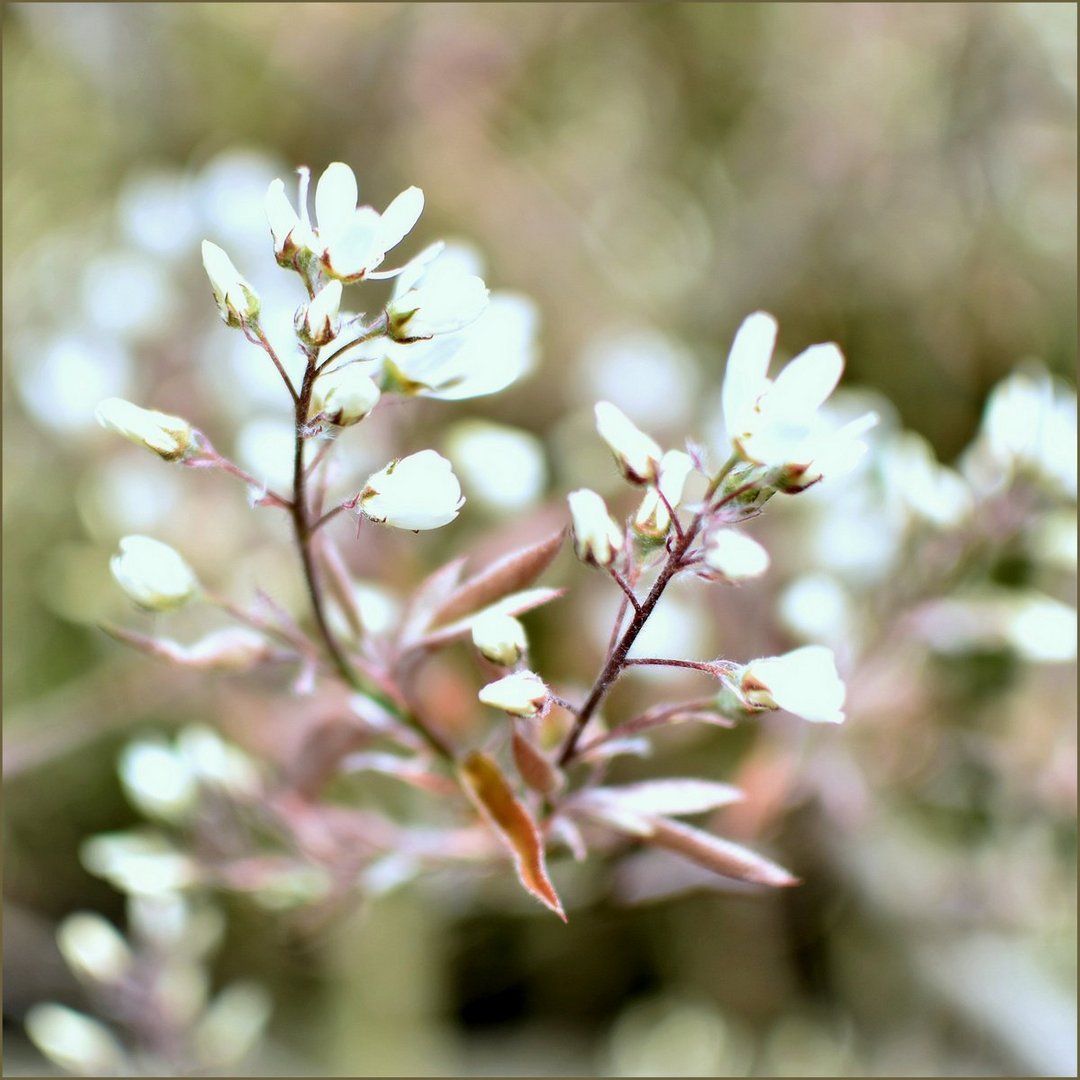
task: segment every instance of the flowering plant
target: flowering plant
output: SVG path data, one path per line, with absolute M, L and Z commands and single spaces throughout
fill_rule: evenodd
M 214 592 L 173 548 L 145 535 L 124 536 L 109 567 L 121 588 L 140 608 L 161 613 L 199 602 L 215 606 L 237 623 L 187 644 L 110 625 L 109 633 L 152 656 L 193 669 L 249 672 L 273 666 L 290 670 L 294 695 L 333 701 L 333 722 L 311 727 L 290 760 L 274 766 L 206 729 L 188 729 L 174 742 L 133 742 L 121 761 L 121 778 L 132 801 L 163 829 L 95 837 L 83 852 L 86 865 L 132 897 L 133 923 L 171 903 L 186 926 L 198 906 L 178 898 L 217 888 L 249 894 L 266 906 L 330 913 L 357 893 L 375 895 L 436 867 L 512 865 L 524 890 L 565 921 L 568 914 L 550 856 L 569 852 L 575 860 L 636 845 L 667 852 L 745 887 L 797 885 L 796 875 L 756 851 L 681 820 L 735 803 L 743 794 L 730 784 L 690 776 L 608 784 L 610 762 L 623 755 L 648 756 L 651 736 L 685 722 L 725 728 L 780 710 L 812 723 L 837 724 L 845 719 L 846 691 L 839 669 L 855 661 L 819 640 L 776 656 L 696 659 L 643 655 L 639 644 L 673 581 L 693 578 L 702 590 L 741 586 L 769 573 L 770 551 L 744 530 L 776 496 L 795 496 L 859 470 L 878 414 L 869 408 L 839 422 L 829 406 L 845 365 L 838 345 L 813 345 L 769 379 L 778 323 L 763 311 L 748 316 L 734 336 L 720 393 L 722 425 L 709 445 L 691 441 L 667 449 L 607 400 L 595 404 L 596 433 L 635 504 L 617 516 L 598 492 L 584 487 L 567 494 L 566 526 L 478 566 L 455 557 L 420 581 L 398 615 L 374 627 L 342 551 L 381 527 L 407 534 L 452 527 L 470 498 L 448 458 L 433 446 L 414 447 L 340 491 L 340 449 L 390 406 L 419 397 L 451 402 L 492 394 L 512 384 L 531 367 L 537 315 L 523 298 L 488 290 L 473 266 L 439 243 L 390 270 L 384 262 L 420 219 L 424 195 L 409 187 L 381 213 L 360 205 L 353 171 L 336 162 L 317 181 L 313 219 L 308 210 L 308 172 L 301 169 L 297 209 L 279 179 L 270 184 L 265 206 L 276 263 L 299 278 L 304 299 L 291 318 L 299 369 L 266 329 L 273 313 L 220 247 L 204 241 L 203 262 L 221 319 L 263 353 L 292 405 L 290 484 L 273 486 L 216 449 L 205 432 L 187 420 L 112 397 L 97 406 L 100 425 L 180 467 L 225 473 L 246 484 L 251 506 L 286 516 L 305 586 L 306 611 L 298 616 L 267 596 L 248 608 Z M 568 532 L 579 561 L 609 581 L 618 604 L 603 657 L 584 691 L 532 659 L 523 616 L 560 598 L 566 590 L 538 584 L 563 548 Z M 927 447 L 898 439 L 902 479 L 893 486 L 912 514 L 947 529 L 970 515 L 978 485 L 937 464 Z M 487 716 L 479 738 L 463 739 L 417 689 L 432 656 L 469 642 L 480 670 L 474 708 Z M 112 999 L 128 1001 L 137 967 L 116 931 L 85 919 L 67 926 L 65 955 Z M 709 693 L 606 718 L 603 711 L 614 686 L 635 669 L 682 668 L 708 679 Z M 421 822 L 342 802 L 331 793 L 335 778 L 375 773 L 422 791 L 431 811 Z M 105 1034 L 56 1011 L 38 1014 L 28 1028 L 47 1053 L 68 1065 L 72 1038 L 90 1047 L 98 1065 L 122 1053 Z M 985 440 L 972 451 L 970 473 L 1005 446 L 1015 467 L 1047 457 L 1044 442 L 1010 423 L 1011 410 L 992 407 Z M 171 1033 L 178 1060 L 206 1067 L 217 1062 L 201 1001 Z M 370 314 L 353 308 L 351 298 L 378 281 L 391 281 L 389 297 Z M 1037 389 L 1007 388 L 1029 411 L 1054 413 Z M 252 1026 L 265 1021 L 265 1001 L 238 996 Z

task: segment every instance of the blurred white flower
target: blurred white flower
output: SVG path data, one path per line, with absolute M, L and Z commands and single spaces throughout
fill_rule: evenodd
M 71 1073 L 87 1076 L 121 1076 L 127 1071 L 126 1055 L 120 1044 L 110 1030 L 96 1020 L 65 1006 L 53 1003 L 43 1003 L 31 1007 L 26 1014 L 25 1023 L 26 1032 L 37 1048 L 47 1057 Z
M 818 410 L 833 392 L 843 371 L 844 358 L 836 344 L 815 344 L 793 359 L 773 381 L 767 377 L 778 330 L 774 317 L 759 311 L 742 322 L 729 354 L 722 390 L 722 406 L 727 436 L 736 452 L 747 461 L 786 471 L 780 489 L 797 491 L 825 475 L 840 475 L 854 466 L 866 449 L 859 437 L 877 422 L 877 414 L 870 412 L 833 431 L 818 415 Z
M 462 272 L 434 258 L 423 263 L 419 275 L 409 274 L 410 263 L 395 283 L 392 299 L 387 309 L 389 335 L 395 340 L 403 343 L 461 331 L 477 320 L 489 304 L 489 291 L 480 277 Z
M 76 912 L 63 920 L 57 930 L 57 944 L 68 966 L 79 978 L 90 982 L 115 983 L 129 970 L 132 962 L 131 951 L 125 939 L 114 926 L 100 915 L 90 912 Z
M 1015 468 L 1029 468 L 1072 497 L 1077 494 L 1077 422 L 1076 393 L 1039 366 L 1033 364 L 1029 369 L 1016 372 L 1002 380 L 991 392 L 985 408 L 979 436 L 968 454 L 968 473 L 983 480 L 983 486 L 994 486 L 996 478 L 991 470 L 978 468 L 986 459 L 1008 475 Z
M 843 706 L 846 694 L 845 687 L 838 674 L 832 649 L 819 645 L 808 645 L 779 656 L 755 660 L 742 669 L 739 685 L 743 698 L 752 708 L 783 709 L 812 722 L 840 723 L 844 720 Z
M 248 981 L 231 983 L 217 995 L 197 1024 L 193 1033 L 193 1044 L 201 1065 L 206 1069 L 220 1068 L 236 1065 L 253 1050 L 261 1038 L 269 1020 L 272 1004 L 268 993 L 258 984 Z
M 130 802 L 145 815 L 171 822 L 183 820 L 197 804 L 198 781 L 190 762 L 163 741 L 139 740 L 126 745 L 121 753 L 118 766 L 119 777 Z
M 497 611 L 490 611 L 479 616 L 473 621 L 471 629 L 473 644 L 483 656 L 494 663 L 507 667 L 514 665 L 527 650 L 527 639 L 524 627 L 518 619 L 510 615 Z
M 889 493 L 898 496 L 910 513 L 940 528 L 951 528 L 961 523 L 971 512 L 974 502 L 969 485 L 959 473 L 938 463 L 930 444 L 916 432 L 905 431 L 893 436 L 881 449 L 882 470 Z
M 433 450 L 425 450 L 392 462 L 383 469 L 369 477 L 361 493 L 358 505 L 362 512 L 374 522 L 412 531 L 440 528 L 454 520 L 465 501 L 450 462 Z
M 803 575 L 790 582 L 778 599 L 778 610 L 781 620 L 788 629 L 799 637 L 809 641 L 838 646 L 846 642 L 851 635 L 854 625 L 854 615 L 848 593 L 835 577 L 824 572 Z
M 193 448 L 194 430 L 187 421 L 177 416 L 143 408 L 121 398 L 113 397 L 101 401 L 96 408 L 95 417 L 101 426 L 122 436 L 127 439 L 156 453 L 164 459 L 170 461 L 181 459 Z
M 482 703 L 504 711 L 513 715 L 529 718 L 537 715 L 549 697 L 549 691 L 541 678 L 531 671 L 520 671 L 504 677 L 483 687 L 479 692 L 479 699 Z
M 158 895 L 189 887 L 198 881 L 198 869 L 191 858 L 177 850 L 159 833 L 147 831 L 101 833 L 83 842 L 80 853 L 83 864 L 90 872 L 107 880 L 117 889 L 128 894 Z
M 608 512 L 606 504 L 600 495 L 589 489 L 581 489 L 571 493 L 567 497 L 571 513 L 576 553 L 581 561 L 602 567 L 610 566 L 624 546 L 623 532 Z
M 694 468 L 692 460 L 684 451 L 668 450 L 662 457 L 659 464 L 659 479 L 657 484 L 649 487 L 633 519 L 634 529 L 644 535 L 658 538 L 666 534 L 671 524 L 671 515 L 668 507 L 677 508 L 682 498 L 686 482 Z
M 230 326 L 238 326 L 257 319 L 260 308 L 259 298 L 251 286 L 239 273 L 226 253 L 218 246 L 205 239 L 202 244 L 202 255 L 204 267 L 211 284 L 213 293 L 223 320 Z
M 663 452 L 655 440 L 641 431 L 615 406 L 608 402 L 600 402 L 595 405 L 596 428 L 600 436 L 609 447 L 624 478 L 635 484 L 651 483 L 656 480 Z
M 1077 567 L 1078 520 L 1076 511 L 1071 509 L 1061 509 L 1041 516 L 1033 523 L 1030 533 L 1030 543 L 1033 554 L 1047 564 L 1075 574 Z
M 155 611 L 166 611 L 182 606 L 194 597 L 200 588 L 195 574 L 179 554 L 168 545 L 148 537 L 133 535 L 121 539 L 119 543 L 120 553 L 110 559 L 110 569 L 114 577 L 131 599 L 144 608 Z
M 729 582 L 738 583 L 758 577 L 765 573 L 771 563 L 768 551 L 757 541 L 735 529 L 721 529 L 710 533 L 705 547 L 704 556 L 706 565 Z
M 446 450 L 472 498 L 497 511 L 510 512 L 530 507 L 543 493 L 548 478 L 543 444 L 536 436 L 522 429 L 484 420 L 465 420 L 453 425 L 446 434 Z
M 313 415 L 321 415 L 332 424 L 343 427 L 354 424 L 365 418 L 374 408 L 381 396 L 379 388 L 359 364 L 347 364 L 321 374 L 314 383 L 311 408 Z

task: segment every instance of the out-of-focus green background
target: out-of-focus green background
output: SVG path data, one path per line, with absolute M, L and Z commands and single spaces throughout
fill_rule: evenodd
M 452 420 L 482 416 L 525 427 L 547 440 L 553 501 L 591 477 L 560 448 L 587 428 L 591 400 L 652 385 L 651 431 L 670 442 L 704 424 L 700 403 L 715 399 L 730 338 L 743 315 L 762 307 L 779 317 L 784 351 L 836 339 L 848 357 L 847 381 L 877 390 L 950 462 L 972 438 L 989 387 L 1027 357 L 1072 380 L 1076 334 L 1076 10 L 1072 4 L 10 4 L 4 9 L 4 383 L 5 976 L 9 1068 L 43 1068 L 18 1033 L 25 1008 L 43 997 L 79 1002 L 50 939 L 56 919 L 81 906 L 123 918 L 117 894 L 82 870 L 76 851 L 85 835 L 131 822 L 112 767 L 125 734 L 198 718 L 215 692 L 123 651 L 91 626 L 105 614 L 126 617 L 104 570 L 117 533 L 106 510 L 123 487 L 135 522 L 179 483 L 201 491 L 160 534 L 209 564 L 224 549 L 274 574 L 272 544 L 255 547 L 240 493 L 193 475 L 176 480 L 118 453 L 71 391 L 121 394 L 227 428 L 248 391 L 241 367 L 222 356 L 215 399 L 193 389 L 188 366 L 206 370 L 225 341 L 198 265 L 203 234 L 230 247 L 230 192 L 256 191 L 234 214 L 260 214 L 265 179 L 341 159 L 356 169 L 363 199 L 380 208 L 409 183 L 423 187 L 428 206 L 406 253 L 440 236 L 465 237 L 487 255 L 489 284 L 531 294 L 543 314 L 541 367 L 501 397 L 423 411 L 433 445 Z M 765 839 L 808 883 L 779 897 L 700 892 L 655 904 L 620 905 L 591 877 L 566 928 L 500 891 L 467 905 L 412 887 L 306 936 L 237 903 L 221 971 L 263 978 L 277 1007 L 259 1069 L 317 1074 L 1007 1075 L 1075 1070 L 1075 756 L 1073 671 L 1062 664 L 1027 677 L 997 666 L 980 694 L 939 694 L 916 753 L 895 725 L 843 733 L 888 767 L 867 785 L 837 771 L 833 805 L 807 798 L 779 818 Z M 856 789 L 876 810 L 857 848 L 834 842 L 830 824 Z M 724 779 L 748 747 L 718 734 L 728 756 L 683 766 Z M 200 234 L 180 209 L 202 199 L 217 230 Z M 453 537 L 423 538 L 417 562 L 431 564 Z M 564 562 L 562 579 L 580 584 L 584 571 Z

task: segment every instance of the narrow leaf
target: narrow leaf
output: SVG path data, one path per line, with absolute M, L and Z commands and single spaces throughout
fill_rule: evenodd
M 747 882 L 777 887 L 799 885 L 801 881 L 779 865 L 748 849 L 699 829 L 663 818 L 654 818 L 652 835 L 644 838 L 645 842 L 677 853 L 719 874 Z
M 546 870 L 542 838 L 536 825 L 526 809 L 516 797 L 497 764 L 485 754 L 474 750 L 465 758 L 460 768 L 460 776 L 464 790 L 485 819 L 492 825 L 511 852 L 519 878 L 524 888 L 539 899 L 565 922 L 566 916 Z
M 543 587 L 537 587 L 512 594 L 470 615 L 429 633 L 412 643 L 412 648 L 433 649 L 438 648 L 469 635 L 474 621 L 483 615 L 494 612 L 516 616 L 562 596 L 566 590 Z
M 655 780 L 615 787 L 598 787 L 583 792 L 574 799 L 578 802 L 599 803 L 617 806 L 633 812 L 648 815 L 676 815 L 700 813 L 741 800 L 744 794 L 729 784 L 689 778 Z
M 399 632 L 399 643 L 403 649 L 408 649 L 431 626 L 434 614 L 452 593 L 459 581 L 466 559 L 462 556 L 450 561 L 430 574 L 417 588 L 403 616 Z
M 512 750 L 515 764 L 522 779 L 529 788 L 541 794 L 550 794 L 561 788 L 564 782 L 563 774 L 532 742 L 515 727 L 512 737 Z
M 517 550 L 501 558 L 459 586 L 435 612 L 430 625 L 436 625 L 457 619 L 490 605 L 511 593 L 518 592 L 531 585 L 549 566 L 559 551 L 565 537 L 565 529 L 536 543 Z

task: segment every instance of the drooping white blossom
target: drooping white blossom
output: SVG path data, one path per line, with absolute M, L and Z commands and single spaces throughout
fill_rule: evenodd
M 396 460 L 368 478 L 358 503 L 360 509 L 368 518 L 377 523 L 415 531 L 439 528 L 454 520 L 465 501 L 450 462 L 435 451 L 429 449 Z
M 66 1006 L 49 1002 L 32 1006 L 26 1014 L 25 1027 L 28 1036 L 43 1054 L 69 1072 L 86 1076 L 120 1076 L 127 1068 L 126 1056 L 119 1042 L 109 1029 L 98 1021 Z
M 739 686 L 745 702 L 752 708 L 783 709 L 812 722 L 840 723 L 844 720 L 843 705 L 847 691 L 836 669 L 835 657 L 831 649 L 820 645 L 808 645 L 779 656 L 755 660 L 742 669 Z
M 595 407 L 597 432 L 609 447 L 624 478 L 635 484 L 651 483 L 656 480 L 663 452 L 655 440 L 641 431 L 615 406 L 608 402 L 598 402 Z
M 671 515 L 668 508 L 676 509 L 682 498 L 686 482 L 694 468 L 692 459 L 683 451 L 669 450 L 662 457 L 659 464 L 659 482 L 647 490 L 633 520 L 634 529 L 645 536 L 662 537 L 667 533 L 671 523 Z
M 129 970 L 132 962 L 131 951 L 126 941 L 112 923 L 96 913 L 83 911 L 74 913 L 63 920 L 57 930 L 57 944 L 68 966 L 79 978 L 89 982 L 115 983 Z
M 781 477 L 781 490 L 797 491 L 825 475 L 836 475 L 853 467 L 865 449 L 859 437 L 878 420 L 871 412 L 834 431 L 817 414 L 836 386 L 844 368 L 844 358 L 836 344 L 815 344 L 793 359 L 773 381 L 767 376 L 778 331 L 775 319 L 762 311 L 749 316 L 739 328 L 730 352 L 722 390 L 722 406 L 727 437 L 736 453 L 745 460 L 791 473 Z
M 624 545 L 624 533 L 611 516 L 602 497 L 591 489 L 581 489 L 570 493 L 567 497 L 572 519 L 573 531 L 576 552 L 581 561 L 602 567 L 611 566 Z
M 131 599 L 144 608 L 156 611 L 165 611 L 180 607 L 193 598 L 199 590 L 199 583 L 194 573 L 178 552 L 168 545 L 149 537 L 135 535 L 122 538 L 119 543 L 120 553 L 110 559 L 110 569 L 114 577 Z
M 407 342 L 455 333 L 474 323 L 483 313 L 488 304 L 488 289 L 481 278 L 460 268 L 454 260 L 438 258 L 444 245 L 434 244 L 408 263 L 394 283 L 394 291 L 387 309 L 389 335 L 396 341 Z
M 770 564 L 769 552 L 754 539 L 735 529 L 720 529 L 711 533 L 705 546 L 704 555 L 706 565 L 730 583 L 739 583 L 764 575 Z
M 484 704 L 500 709 L 513 715 L 529 718 L 538 715 L 550 695 L 548 689 L 540 677 L 531 671 L 520 671 L 488 684 L 479 691 L 479 700 Z
M 150 450 L 169 461 L 181 460 L 193 449 L 194 431 L 190 423 L 179 417 L 154 410 L 145 409 L 121 398 L 112 397 L 104 400 L 96 406 L 95 417 L 101 426 L 120 435 L 129 440 Z
M 224 250 L 205 239 L 202 244 L 202 256 L 204 267 L 211 284 L 213 293 L 223 320 L 230 326 L 239 326 L 257 319 L 260 309 L 259 297 L 249 283 L 241 276 Z
M 350 426 L 365 418 L 374 408 L 382 395 L 378 387 L 360 364 L 347 364 L 321 374 L 314 383 L 311 408 L 313 416 L 321 414 L 328 422 L 338 426 Z
M 905 431 L 893 437 L 882 449 L 881 460 L 887 490 L 897 495 L 910 513 L 939 528 L 955 527 L 970 514 L 974 504 L 970 487 L 961 475 L 938 462 L 929 443 L 915 432 Z
M 507 667 L 514 665 L 527 650 L 527 639 L 524 627 L 519 620 L 508 614 L 496 610 L 479 615 L 473 622 L 471 629 L 472 640 L 478 651 L 486 658 L 494 663 Z

